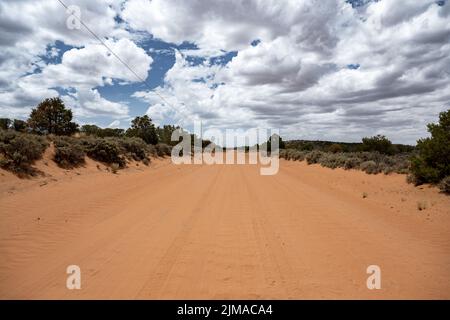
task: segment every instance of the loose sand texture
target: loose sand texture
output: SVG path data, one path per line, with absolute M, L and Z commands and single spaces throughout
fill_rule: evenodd
M 20 179 L 5 171 L 0 171 L 0 298 L 39 299 L 98 299 L 102 298 L 147 299 L 345 299 L 450 298 L 450 198 L 431 186 L 415 187 L 406 183 L 404 175 L 368 175 L 359 171 L 333 170 L 300 162 L 281 161 L 278 175 L 261 176 L 257 165 L 174 165 L 167 159 L 153 160 L 150 166 L 131 164 L 129 168 L 112 175 L 104 165 L 89 160 L 84 168 L 63 171 L 47 158 L 36 165 L 46 176 L 32 179 Z M 81 269 L 81 290 L 67 290 L 66 285 L 66 267 L 77 264 Z M 369 290 L 366 285 L 368 265 L 378 265 L 381 269 L 381 290 Z

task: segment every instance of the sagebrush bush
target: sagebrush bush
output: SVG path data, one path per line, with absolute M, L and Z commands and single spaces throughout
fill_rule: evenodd
M 448 176 L 443 179 L 442 180 L 439 185 L 440 190 L 445 193 L 450 194 L 450 176 Z
M 377 174 L 383 171 L 385 174 L 396 173 L 401 173 L 405 174 L 409 172 L 410 163 L 409 159 L 411 155 L 407 154 L 386 155 L 378 152 L 326 152 L 317 150 L 309 151 L 301 151 L 294 149 L 280 150 L 280 157 L 289 160 L 297 160 L 302 161 L 306 159 L 308 164 L 318 163 L 325 167 L 334 169 L 337 168 L 343 168 L 347 170 L 352 169 L 359 169 L 371 174 Z
M 162 157 L 165 156 L 170 156 L 171 154 L 171 147 L 168 145 L 163 143 L 159 143 L 155 145 L 156 151 L 158 156 Z
M 149 148 L 145 141 L 140 138 L 136 137 L 132 137 L 130 138 L 125 138 L 117 139 L 117 140 L 129 159 L 132 159 L 138 161 L 143 161 L 143 160 L 148 158 L 149 150 Z
M 320 158 L 318 161 L 322 166 L 334 169 L 340 167 L 345 167 L 346 157 L 343 153 L 324 153 Z
M 351 156 L 346 159 L 344 163 L 344 169 L 348 170 L 351 169 L 358 169 L 362 161 L 362 160 L 356 157 Z
M 366 161 L 360 164 L 360 169 L 365 172 L 369 174 L 376 174 L 380 172 L 381 172 L 381 170 L 375 161 L 371 160 L 367 161 Z
M 314 150 L 310 152 L 306 155 L 306 160 L 308 164 L 315 164 L 320 162 L 320 160 L 324 153 L 320 151 Z
M 110 164 L 117 163 L 120 168 L 125 167 L 126 163 L 123 153 L 119 144 L 115 139 L 111 138 L 99 138 L 88 137 L 81 139 L 81 143 L 88 156 L 95 160 L 106 163 Z
M 48 146 L 48 142 L 46 138 L 37 135 L 21 133 L 13 131 L 6 131 L 0 130 L 0 165 L 6 169 L 19 174 L 32 174 L 34 171 L 31 166 L 35 161 L 41 158 L 45 150 Z
M 82 146 L 79 141 L 75 138 L 63 137 L 57 137 L 54 141 L 55 152 L 54 157 L 54 161 L 60 166 L 66 168 L 75 167 L 85 163 L 85 152 Z
M 157 157 L 158 155 L 157 150 L 155 146 L 156 145 L 148 145 L 148 149 L 149 155 L 153 157 Z

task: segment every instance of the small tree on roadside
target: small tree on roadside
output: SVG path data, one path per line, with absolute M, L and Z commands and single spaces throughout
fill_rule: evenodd
M 29 126 L 36 132 L 45 134 L 66 135 L 70 135 L 74 133 L 78 130 L 78 124 L 72 122 L 73 115 L 71 110 L 66 108 L 63 101 L 58 97 L 54 98 L 46 99 L 39 104 L 34 110 L 33 108 L 28 121 Z
M 272 142 L 274 139 L 278 139 L 278 149 L 285 149 L 285 144 L 283 140 L 279 135 L 275 134 L 271 135 L 273 136 L 270 136 L 267 142 L 267 151 L 270 152 L 272 151 Z
M 165 125 L 163 127 L 159 127 L 158 126 L 157 131 L 159 142 L 161 142 L 170 145 L 175 145 L 179 142 L 177 141 L 171 141 L 172 133 L 176 130 L 180 128 L 181 127 L 176 127 L 173 125 Z
M 450 110 L 448 110 L 439 114 L 439 124 L 428 124 L 428 131 L 431 135 L 431 137 L 418 140 L 417 145 L 418 154 L 411 159 L 411 170 L 416 184 L 428 183 L 437 183 L 446 177 L 450 176 Z
M 394 150 L 392 144 L 392 142 L 384 136 L 382 135 L 375 135 L 377 136 L 370 137 L 366 137 L 362 139 L 362 150 L 365 151 L 376 151 L 383 154 L 392 154 Z
M 149 144 L 158 144 L 158 137 L 156 129 L 151 119 L 147 114 L 141 117 L 139 116 L 132 120 L 131 127 L 126 131 L 126 135 L 130 137 L 138 137 L 142 139 Z

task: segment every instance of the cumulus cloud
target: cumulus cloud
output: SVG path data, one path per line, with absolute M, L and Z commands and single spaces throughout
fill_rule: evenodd
M 136 78 L 87 32 L 70 30 L 65 27 L 67 17 L 57 1 L 24 1 L 2 1 L 0 6 L 0 99 L 5 102 L 1 114 L 22 114 L 24 107 L 31 106 L 42 98 L 60 93 L 75 107 L 77 116 L 110 115 L 120 119 L 129 117 L 130 104 L 135 98 L 149 104 L 147 113 L 159 123 L 171 122 L 187 126 L 195 119 L 201 119 L 206 126 L 225 128 L 277 127 L 286 138 L 328 139 L 354 141 L 366 135 L 386 134 L 396 142 L 412 143 L 426 134 L 426 123 L 435 121 L 439 112 L 450 107 L 450 1 L 340 0 L 283 0 L 190 1 L 172 0 L 152 0 L 66 1 L 80 6 L 83 20 L 89 25 L 144 79 L 153 63 L 150 55 L 174 52 L 169 48 L 150 48 L 147 53 L 141 48 L 149 38 L 179 45 L 191 43 L 183 49 L 175 50 L 175 63 L 165 75 L 162 83 L 152 90 L 132 91 L 130 101 L 112 102 L 101 96 L 98 87 L 134 82 Z M 53 44 L 59 40 L 73 48 L 62 53 Z M 215 59 L 230 52 L 237 52 L 230 61 Z M 50 63 L 42 57 L 61 59 Z
M 321 138 L 354 141 L 365 135 L 381 133 L 390 135 L 395 142 L 413 143 L 419 137 L 426 135 L 425 123 L 435 121 L 438 113 L 449 107 L 450 49 L 450 34 L 449 3 L 437 3 L 433 1 L 402 1 L 386 0 L 351 4 L 345 1 L 236 1 L 232 2 L 212 1 L 201 5 L 199 1 L 154 1 L 146 5 L 141 0 L 133 0 L 126 3 L 122 14 L 133 28 L 145 30 L 162 39 L 173 42 L 192 41 L 205 55 L 206 61 L 219 50 L 239 52 L 226 66 L 207 65 L 191 66 L 181 54 L 158 91 L 163 96 L 174 97 L 173 103 L 194 118 L 199 117 L 212 126 L 250 127 L 259 125 L 278 126 L 287 137 Z M 148 112 L 158 117 L 164 117 L 165 112 L 176 118 L 177 112 L 147 97 L 153 93 L 140 93 L 135 96 L 145 97 L 151 105 Z M 186 118 L 179 111 L 178 118 Z M 251 42 L 256 39 L 260 40 L 252 46 Z M 209 79 L 197 82 L 195 78 Z
M 0 7 L 0 97 L 3 105 L 0 112 L 2 116 L 15 116 L 22 117 L 28 113 L 31 107 L 36 106 L 42 99 L 59 95 L 58 87 L 75 90 L 76 94 L 65 96 L 64 100 L 72 102 L 77 115 L 86 115 L 105 114 L 109 108 L 112 116 L 123 116 L 127 114 L 128 107 L 123 104 L 111 102 L 101 97 L 95 87 L 111 84 L 113 79 L 119 79 L 123 81 L 138 81 L 135 76 L 108 53 L 105 47 L 101 46 L 95 38 L 83 29 L 69 29 L 66 24 L 69 15 L 58 1 L 1 1 Z M 68 6 L 73 5 L 79 6 L 82 20 L 93 29 L 100 38 L 109 39 L 105 42 L 121 56 L 124 61 L 134 67 L 142 78 L 146 78 L 152 59 L 131 40 L 132 36 L 115 20 L 121 1 L 89 1 L 64 1 Z M 60 56 L 60 50 L 54 46 L 57 40 L 74 48 L 65 52 L 60 63 L 52 64 L 44 60 Z M 76 95 L 81 99 L 75 100 Z

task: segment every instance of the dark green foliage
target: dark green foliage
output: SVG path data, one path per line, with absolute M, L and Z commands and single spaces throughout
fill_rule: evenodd
M 29 125 L 35 132 L 43 134 L 70 135 L 76 132 L 78 128 L 78 124 L 71 122 L 72 118 L 72 111 L 66 108 L 63 101 L 58 97 L 54 98 L 46 99 L 38 105 L 37 109 L 32 109 L 28 123 Z
M 432 134 L 430 138 L 421 139 L 417 141 L 417 155 L 413 156 L 411 160 L 412 165 L 411 169 L 414 176 L 416 184 L 429 183 L 437 183 L 446 177 L 450 175 L 450 109 L 445 112 L 440 113 L 438 124 L 428 124 L 428 131 Z
M 391 141 L 384 136 L 380 135 L 375 136 L 363 138 L 362 141 L 362 148 L 361 146 L 362 151 L 377 152 L 381 153 L 382 154 L 392 154 L 394 153 L 394 149 L 392 144 Z
M 82 146 L 79 141 L 75 138 L 63 137 L 57 137 L 54 141 L 55 153 L 54 157 L 54 161 L 60 166 L 64 168 L 69 168 L 79 166 L 85 162 L 85 153 Z
M 286 147 L 284 142 L 280 136 L 276 134 L 273 134 L 273 135 L 269 137 L 268 141 L 266 142 L 267 146 L 267 151 L 270 152 L 272 151 L 272 141 L 276 139 L 278 139 L 278 149 L 285 149 Z
M 150 118 L 146 115 L 145 115 L 141 117 L 137 116 L 134 120 L 132 120 L 131 128 L 129 128 L 126 132 L 127 137 L 138 137 L 144 140 L 146 143 L 154 145 L 158 143 L 158 137 L 156 129 Z
M 80 132 L 84 133 L 87 135 L 100 136 L 99 133 L 99 132 L 103 129 L 95 125 L 85 124 L 87 125 L 83 125 L 80 129 Z
M 180 129 L 180 127 L 176 127 L 172 125 L 165 125 L 161 128 L 162 127 L 158 127 L 157 130 L 158 138 L 159 142 L 164 143 L 171 146 L 175 146 L 178 142 L 179 141 L 173 141 L 171 140 L 172 134 L 175 130 Z
M 28 134 L 20 133 L 13 131 L 6 131 L 0 130 L 0 166 L 18 174 L 33 174 L 34 170 L 31 166 L 35 161 L 41 158 L 45 150 L 48 145 L 48 141 L 44 137 Z
M 328 151 L 334 153 L 338 153 L 343 151 L 343 149 L 341 145 L 336 143 L 335 143 L 330 146 L 329 145 Z
M 86 135 L 90 135 L 100 137 L 122 137 L 126 134 L 125 133 L 124 129 L 112 128 L 101 128 L 95 125 L 83 125 L 80 130 L 82 132 L 86 134 Z
M 11 124 L 11 120 L 8 118 L 0 118 L 0 129 L 5 130 L 9 129 L 9 128 Z
M 12 128 L 17 131 L 19 132 L 23 132 L 27 131 L 28 127 L 28 126 L 27 122 L 19 119 L 14 119 L 14 120 L 12 124 Z
M 294 149 L 302 151 L 310 151 L 315 150 L 327 152 L 360 152 L 364 150 L 367 146 L 363 147 L 363 143 L 346 143 L 342 142 L 320 141 L 294 140 L 286 141 L 285 144 L 287 149 Z M 396 154 L 407 153 L 414 151 L 414 146 L 396 144 L 392 144 L 392 154 Z

